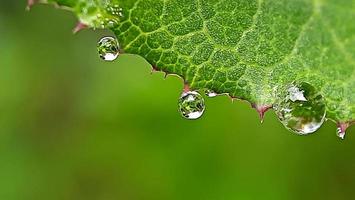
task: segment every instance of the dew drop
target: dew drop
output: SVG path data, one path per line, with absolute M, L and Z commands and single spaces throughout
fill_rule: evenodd
M 326 110 L 325 103 L 323 98 L 321 94 L 319 94 L 313 86 L 304 82 L 297 84 L 293 84 L 289 87 L 285 93 L 281 95 L 281 100 L 275 104 L 274 108 L 278 117 L 284 126 L 288 129 L 300 135 L 306 135 L 314 132 L 318 130 L 321 126 L 325 120 Z
M 345 133 L 346 135 L 345 131 L 343 131 L 339 126 L 337 129 L 337 136 L 342 139 L 344 140 L 345 138 Z
M 346 131 L 349 126 L 349 123 L 338 123 L 337 126 L 337 136 L 340 138 L 344 140 L 345 139 Z
M 123 17 L 123 9 L 118 6 L 120 5 L 116 4 L 112 6 L 108 5 L 106 8 L 107 13 L 108 13 L 115 16 Z
M 109 37 L 102 37 L 98 43 L 97 48 L 100 58 L 101 58 L 106 61 L 112 61 L 116 59 L 119 55 L 119 51 L 120 49 L 118 41 L 115 38 L 111 37 L 107 36 Z
M 197 92 L 193 91 L 189 91 L 187 92 L 183 92 L 179 100 L 178 105 L 179 110 L 182 116 L 187 119 L 197 119 L 201 117 L 204 112 L 205 108 L 204 100 L 202 96 Z
M 209 97 L 215 97 L 219 95 L 215 92 L 211 90 L 205 90 L 205 95 Z

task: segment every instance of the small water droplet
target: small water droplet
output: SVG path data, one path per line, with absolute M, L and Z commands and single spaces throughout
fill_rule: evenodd
M 337 136 L 342 139 L 343 139 L 344 141 L 345 137 L 346 132 L 344 131 L 339 127 L 337 129 Z
M 102 37 L 98 43 L 97 47 L 100 58 L 101 58 L 106 61 L 112 61 L 116 59 L 119 55 L 119 51 L 120 49 L 118 41 L 114 38 L 109 36 L 107 37 Z
M 204 112 L 205 108 L 204 100 L 202 96 L 198 93 L 194 91 L 190 91 L 186 92 L 183 92 L 179 100 L 178 106 L 179 108 L 179 110 L 182 116 L 187 119 L 197 119 L 201 117 Z
M 350 124 L 346 122 L 344 123 L 338 123 L 337 126 L 337 136 L 342 139 L 345 139 L 346 132 L 347 128 L 351 125 Z
M 314 132 L 319 129 L 325 120 L 326 111 L 325 104 L 323 97 L 316 90 L 313 86 L 305 82 L 301 82 L 301 83 L 293 85 L 287 89 L 286 93 L 281 95 L 281 100 L 275 104 L 274 108 L 280 120 L 285 127 L 290 130 L 300 135 L 306 135 Z
M 211 90 L 205 90 L 205 92 L 206 96 L 211 97 L 215 97 L 219 95 L 215 92 Z
M 124 9 L 120 8 L 118 4 L 116 4 L 112 6 L 108 5 L 106 8 L 106 12 L 112 15 L 116 16 L 123 17 L 123 10 Z

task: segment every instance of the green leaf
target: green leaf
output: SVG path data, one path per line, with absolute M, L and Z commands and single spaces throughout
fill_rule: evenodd
M 124 52 L 142 56 L 155 68 L 164 72 L 181 76 L 192 89 L 208 89 L 218 93 L 227 93 L 231 96 L 246 100 L 259 108 L 267 108 L 275 103 L 286 86 L 295 81 L 307 82 L 314 86 L 323 96 L 326 102 L 327 118 L 340 123 L 353 123 L 355 118 L 355 0 L 217 0 L 50 0 L 42 2 L 55 3 L 75 13 L 81 22 L 92 28 L 107 28 L 112 30 L 117 37 Z

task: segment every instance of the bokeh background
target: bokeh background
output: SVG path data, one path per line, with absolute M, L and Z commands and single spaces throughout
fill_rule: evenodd
M 151 68 L 144 59 L 131 55 L 123 55 L 116 62 L 110 63 L 100 60 L 96 51 L 96 43 L 101 37 L 112 33 L 103 31 L 85 30 L 74 36 L 71 32 L 77 21 L 72 13 L 43 5 L 36 6 L 29 12 L 25 11 L 25 1 L 1 0 L 0 5 L 0 200 L 201 200 L 270 199 L 352 199 L 355 194 L 355 128 L 350 128 L 345 141 L 339 140 L 335 134 L 336 125 L 328 120 L 316 134 L 305 137 L 297 136 L 289 132 L 281 125 L 272 111 L 267 113 L 264 124 L 260 124 L 257 113 L 247 103 L 238 101 L 233 103 L 225 96 L 206 99 L 207 109 L 202 119 L 194 121 L 184 120 L 177 111 L 177 102 L 182 86 L 182 81 L 175 77 L 168 77 L 165 81 L 161 72 L 150 75 Z

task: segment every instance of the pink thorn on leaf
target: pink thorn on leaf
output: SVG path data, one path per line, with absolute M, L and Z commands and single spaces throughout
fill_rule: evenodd
M 188 93 L 186 92 L 190 92 L 190 86 L 186 83 L 184 83 L 184 87 L 183 92 Z
M 264 120 L 265 114 L 268 110 L 272 108 L 272 106 L 264 106 L 266 105 L 261 106 L 254 104 L 253 103 L 252 107 L 255 108 L 259 115 L 261 122 L 262 124 Z
M 85 24 L 81 22 L 80 23 L 79 21 L 73 30 L 74 35 L 75 34 L 79 32 L 84 29 L 88 28 L 89 27 Z
M 26 9 L 29 10 L 30 10 L 32 6 L 36 3 L 36 0 L 27 0 L 27 5 Z
M 152 67 L 151 72 L 152 75 L 154 72 L 158 72 L 159 71 L 157 67 L 154 65 L 150 66 Z
M 341 122 L 337 124 L 337 133 L 338 137 L 342 138 L 340 139 L 345 139 L 345 136 L 347 128 L 351 125 L 350 124 L 349 122 Z
M 152 65 L 152 72 L 157 72 L 158 70 L 156 66 L 154 65 Z

